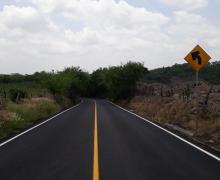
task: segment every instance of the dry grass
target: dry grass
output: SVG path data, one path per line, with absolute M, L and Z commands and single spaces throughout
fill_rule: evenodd
M 48 116 L 54 113 L 54 112 L 58 112 L 60 110 L 60 106 L 53 100 L 48 98 L 34 98 L 32 99 L 27 99 L 20 103 L 19 104 L 10 102 L 7 106 L 8 111 L 17 113 L 18 114 L 23 118 L 28 121 L 34 121 L 34 120 Z
M 179 98 L 178 94 L 174 94 L 168 97 L 163 97 L 158 93 L 150 96 L 148 92 L 146 95 L 142 94 L 133 98 L 127 105 L 127 107 L 153 120 L 163 124 L 169 123 L 178 126 L 191 132 L 194 134 L 194 137 L 202 141 L 220 149 L 220 93 L 215 93 L 215 88 L 213 93 L 210 94 L 209 102 L 206 106 L 203 102 L 209 89 L 204 83 L 201 89 L 196 89 L 197 93 L 197 98 L 193 93 L 188 100 L 186 99 Z M 181 92 L 179 89 L 177 92 Z
M 0 113 L 0 138 L 4 137 L 13 132 L 17 132 L 20 129 L 32 124 L 35 121 L 39 119 L 47 117 L 54 114 L 59 111 L 60 111 L 61 107 L 52 99 L 43 97 L 41 98 L 24 99 L 22 102 L 18 103 L 9 102 L 7 105 L 5 110 L 1 110 Z
M 9 121 L 11 118 L 11 113 L 5 110 L 0 110 L 0 121 Z

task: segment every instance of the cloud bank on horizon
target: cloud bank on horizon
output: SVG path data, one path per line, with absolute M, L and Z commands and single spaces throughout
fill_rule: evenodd
M 59 70 L 69 66 L 79 66 L 86 70 L 91 71 L 100 67 L 122 64 L 130 60 L 144 62 L 145 66 L 150 69 L 184 62 L 183 57 L 197 44 L 201 44 L 208 52 L 212 57 L 213 60 L 219 60 L 220 52 L 220 23 L 210 15 L 215 14 L 220 6 L 219 0 L 160 0 L 156 1 L 150 0 L 146 2 L 146 0 L 116 0 L 24 0 L 0 1 L 0 74 L 7 73 L 32 73 L 36 71 L 42 71 Z

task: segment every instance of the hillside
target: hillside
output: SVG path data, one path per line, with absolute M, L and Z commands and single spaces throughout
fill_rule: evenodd
M 195 72 L 189 64 L 185 63 L 183 64 L 176 64 L 170 67 L 164 67 L 152 70 L 148 74 L 147 73 L 143 79 L 144 82 L 149 83 L 163 83 L 167 84 L 168 83 L 180 82 L 191 81 L 195 79 Z M 211 84 L 220 84 L 220 61 L 216 61 L 216 62 L 209 63 L 200 71 L 199 75 L 199 79 L 203 81 L 206 81 Z
M 200 73 L 200 82 L 197 87 L 195 83 L 195 72 L 189 64 L 176 64 L 171 67 L 160 68 L 149 71 L 149 73 L 145 75 L 141 82 L 138 83 L 136 90 L 135 96 L 127 101 L 121 101 L 120 103 L 130 109 L 160 124 L 173 131 L 177 131 L 201 143 L 220 150 L 220 62 L 208 63 Z

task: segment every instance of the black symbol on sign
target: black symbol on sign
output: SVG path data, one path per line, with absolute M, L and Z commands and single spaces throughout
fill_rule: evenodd
M 201 65 L 202 63 L 202 58 L 200 56 L 200 52 L 198 51 L 193 52 L 191 53 L 192 57 L 192 58 L 194 61 L 198 59 L 198 64 Z

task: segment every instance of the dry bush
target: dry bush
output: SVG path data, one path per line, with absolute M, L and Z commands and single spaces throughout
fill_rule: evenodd
M 6 105 L 6 99 L 1 96 L 0 97 L 0 110 L 4 110 Z
M 5 110 L 0 110 L 0 121 L 9 121 L 11 118 L 11 113 Z
M 183 84 L 172 85 L 171 87 L 167 86 L 163 86 L 159 84 L 154 84 L 146 85 L 139 86 L 138 92 L 140 92 L 139 97 L 138 95 L 131 99 L 128 105 L 129 108 L 143 115 L 163 124 L 168 123 L 176 125 L 193 133 L 195 137 L 203 141 L 214 142 L 214 146 L 220 148 L 220 94 L 217 86 L 211 86 L 205 83 L 201 83 L 200 87 L 195 87 L 193 83 Z M 173 94 L 169 92 L 169 96 L 164 95 L 164 92 L 168 92 L 172 86 Z M 162 97 L 160 92 L 163 88 L 163 95 Z M 151 93 L 153 89 L 154 93 Z M 181 93 L 185 91 L 182 95 Z
M 46 98 L 31 98 L 29 99 L 24 99 L 18 103 L 8 102 L 7 107 L 6 105 L 6 110 L 0 110 L 0 138 L 5 137 L 9 134 L 13 132 L 17 132 L 20 129 L 32 124 L 36 120 L 50 116 L 60 111 L 61 107 L 52 99 Z

